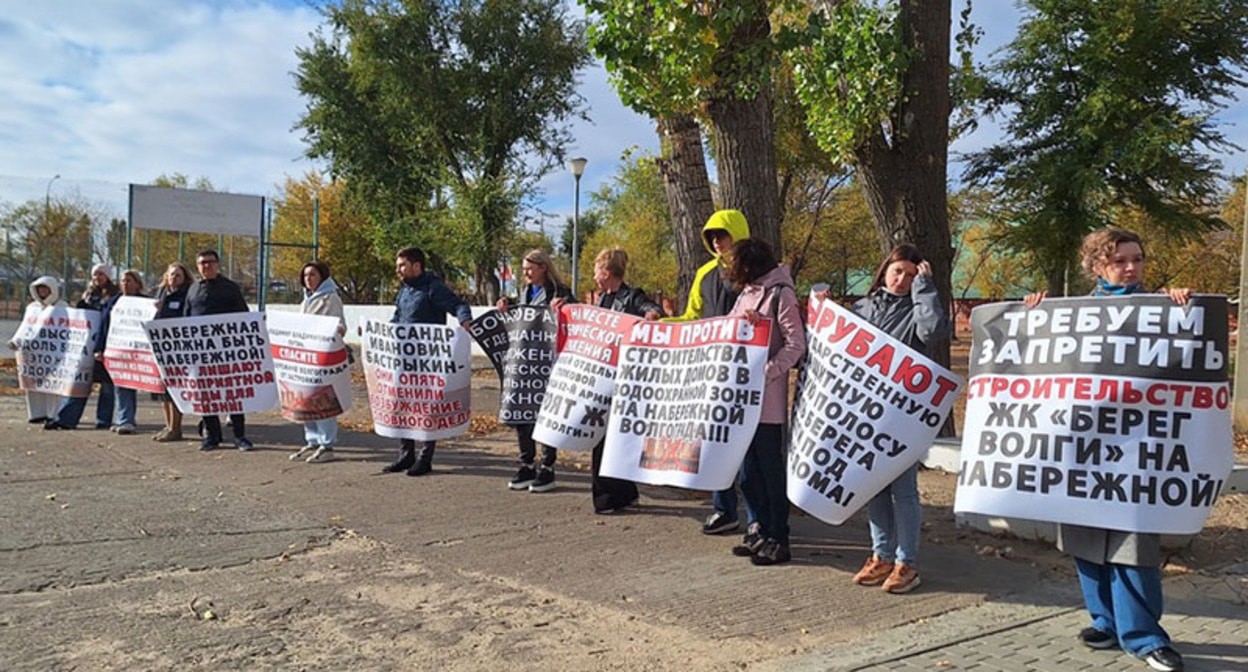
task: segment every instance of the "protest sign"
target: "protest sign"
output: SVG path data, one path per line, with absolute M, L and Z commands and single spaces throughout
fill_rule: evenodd
M 98 311 L 68 308 L 64 306 L 42 307 L 30 304 L 24 314 L 23 321 L 12 339 L 19 348 L 15 354 L 20 389 L 68 397 L 88 397 L 91 389 L 95 339 L 99 338 L 101 315 Z
M 461 329 L 439 324 L 394 324 L 370 319 L 363 322 L 361 335 L 362 355 L 375 431 L 380 436 L 421 440 L 436 440 L 455 436 L 467 430 L 470 422 L 471 345 L 467 333 Z
M 591 450 L 605 435 L 620 347 L 625 335 L 640 318 L 611 310 L 580 304 L 562 306 L 559 324 L 559 354 L 549 379 L 533 435 L 535 441 L 562 450 Z
M 155 320 L 144 323 L 167 392 L 183 413 L 196 415 L 243 414 L 267 410 L 277 406 L 278 400 L 273 363 L 264 313 L 242 312 L 213 315 Z
M 340 415 L 352 404 L 352 395 L 348 355 L 339 332 L 340 320 L 336 317 L 288 312 L 273 311 L 267 315 L 267 325 L 278 388 L 282 416 L 290 421 L 303 422 L 326 419 Z
M 489 311 L 472 321 L 469 331 L 487 354 L 500 377 L 501 391 L 499 421 L 509 425 L 535 424 L 549 377 L 554 366 L 557 329 L 554 313 L 544 306 L 518 305 L 504 311 Z
M 1022 303 L 990 304 L 973 310 L 967 409 L 955 511 L 1083 525 L 1133 532 L 1189 534 L 1199 531 L 1233 463 L 1227 379 L 1227 305 L 1224 297 L 1198 296 L 1182 307 L 1163 294 L 1110 298 L 1048 299 L 1029 311 Z
M 156 318 L 157 308 L 154 300 L 148 297 L 121 296 L 109 311 L 109 329 L 105 343 L 104 364 L 115 386 L 156 393 L 165 392 L 153 351 L 143 324 Z
M 657 485 L 666 485 L 705 490 L 730 488 L 759 423 L 772 324 L 764 319 L 752 325 L 742 317 L 721 317 L 682 323 L 639 322 L 633 325 L 622 345 L 601 467 L 602 475 Z
M 812 298 L 807 327 L 808 359 L 799 381 L 788 454 L 787 494 L 791 502 L 824 522 L 840 525 L 885 487 L 924 456 L 952 408 L 963 380 L 851 311 L 831 301 L 816 302 Z

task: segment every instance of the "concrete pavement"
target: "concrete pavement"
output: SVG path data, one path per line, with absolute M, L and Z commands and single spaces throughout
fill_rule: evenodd
M 200 454 L 192 443 L 156 444 L 147 435 L 158 423 L 154 403 L 140 402 L 145 434 L 124 438 L 102 431 L 46 432 L 26 425 L 20 396 L 0 399 L 0 669 L 472 669 L 828 669 L 1141 670 L 1147 666 L 1120 653 L 1081 651 L 1073 636 L 1084 623 L 1072 577 L 1053 577 L 1025 560 L 980 555 L 971 544 L 925 545 L 922 588 L 903 597 L 850 585 L 849 578 L 868 553 L 862 519 L 835 529 L 803 516 L 794 516 L 794 563 L 761 569 L 728 554 L 733 538 L 709 538 L 696 532 L 706 501 L 675 490 L 644 487 L 640 509 L 616 517 L 591 514 L 586 474 L 562 467 L 557 491 L 540 495 L 507 491 L 505 483 L 515 466 L 509 435 L 444 442 L 430 477 L 377 474 L 393 456 L 392 441 L 344 431 L 338 462 L 314 466 L 285 459 L 301 438 L 297 428 L 270 413 L 249 419 L 249 434 L 260 449 L 247 455 L 230 449 Z M 1248 670 L 1248 578 L 1241 567 L 1170 583 L 1165 621 L 1193 670 Z

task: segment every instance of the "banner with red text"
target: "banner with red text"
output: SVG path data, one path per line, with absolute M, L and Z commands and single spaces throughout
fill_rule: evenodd
M 757 428 L 761 413 L 771 322 L 764 319 L 752 325 L 742 317 L 721 317 L 681 323 L 640 322 L 633 325 L 622 345 L 601 467 L 602 475 L 657 485 L 668 485 L 701 490 L 720 490 L 730 488 Z
M 1134 295 L 1110 298 L 1047 299 L 1031 310 L 1018 302 L 983 305 L 972 310 L 973 339 L 969 365 L 970 380 L 955 511 L 1083 525 L 1132 532 L 1192 535 L 1200 530 L 1233 464 L 1229 385 L 1227 381 L 1228 337 L 1226 297 L 1196 295 L 1183 307 L 1164 295 Z
M 279 311 L 268 312 L 267 320 L 282 416 L 291 421 L 304 422 L 335 417 L 345 412 L 352 404 L 349 357 L 339 332 L 340 320 L 336 317 Z
M 925 455 L 957 398 L 962 379 L 849 310 L 829 300 L 818 302 L 812 296 L 807 323 L 808 358 L 799 380 L 788 453 L 787 493 L 791 502 L 822 521 L 839 525 Z
M 533 436 L 535 441 L 562 450 L 590 450 L 605 436 L 620 348 L 624 337 L 641 318 L 610 310 L 582 304 L 570 304 L 562 306 L 559 322 L 559 353 L 549 379 Z
M 278 397 L 273 362 L 263 313 L 247 312 L 156 320 L 144 323 L 166 390 L 182 413 L 197 415 L 244 414 L 268 410 L 278 405 Z
M 19 347 L 15 354 L 20 389 L 69 397 L 87 397 L 91 391 L 95 340 L 100 337 L 101 314 L 97 311 L 69 308 L 62 306 L 43 307 L 28 305 L 22 323 L 11 340 Z
M 165 391 L 154 355 L 143 324 L 154 319 L 157 312 L 156 302 L 149 297 L 121 296 L 109 311 L 109 327 L 104 353 L 104 364 L 115 386 L 156 393 Z
M 471 344 L 469 335 L 462 329 L 439 324 L 396 324 L 368 319 L 361 324 L 362 357 L 375 431 L 380 436 L 418 440 L 435 440 L 453 437 L 467 431 L 470 422 Z

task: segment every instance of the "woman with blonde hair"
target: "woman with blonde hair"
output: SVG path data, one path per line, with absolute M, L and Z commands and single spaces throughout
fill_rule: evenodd
M 155 319 L 179 318 L 184 315 L 187 293 L 192 282 L 192 277 L 188 267 L 180 261 L 174 261 L 167 266 L 156 294 L 157 313 Z M 166 426 L 152 438 L 159 442 L 170 442 L 182 440 L 182 414 L 167 392 L 162 399 L 162 408 Z

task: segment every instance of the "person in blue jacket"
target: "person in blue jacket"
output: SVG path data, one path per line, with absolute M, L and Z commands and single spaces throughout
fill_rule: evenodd
M 396 298 L 396 308 L 390 323 L 411 324 L 445 324 L 445 315 L 454 315 L 463 327 L 467 330 L 472 318 L 470 307 L 451 291 L 436 273 L 426 270 L 426 256 L 424 251 L 417 247 L 409 247 L 398 251 L 396 258 L 396 272 L 402 284 Z M 432 471 L 432 460 L 436 445 L 436 441 L 425 441 L 419 453 L 413 439 L 402 439 L 399 458 L 382 470 L 387 473 L 405 472 L 409 476 L 422 476 Z

